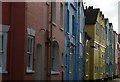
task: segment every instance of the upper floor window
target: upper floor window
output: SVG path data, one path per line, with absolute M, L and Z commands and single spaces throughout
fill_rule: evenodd
M 32 71 L 33 69 L 33 58 L 34 46 L 34 42 L 35 32 L 32 28 L 28 28 L 27 30 L 28 32 L 28 43 L 27 47 L 28 45 L 27 50 L 27 72 L 34 72 Z
M 62 29 L 63 27 L 63 23 L 64 11 L 63 3 L 60 3 L 60 25 Z
M 2 73 L 6 72 L 6 66 L 7 52 L 7 38 L 9 27 L 8 25 L 0 25 L 0 73 Z
M 55 23 L 56 23 L 56 2 L 52 2 L 52 22 Z
M 99 35 L 100 37 L 100 27 L 99 23 L 96 23 L 96 35 Z
M 67 23 L 67 27 L 66 25 L 67 29 L 66 27 L 66 32 L 69 32 L 69 30 L 70 24 L 69 26 L 70 22 L 69 24 L 70 19 L 69 21 L 70 17 L 70 13 L 68 9 L 67 10 L 67 21 L 66 19 Z
M 75 21 L 74 17 L 75 18 L 73 14 L 72 17 L 72 35 L 75 36 L 75 29 L 74 22 L 75 24 L 74 19 Z

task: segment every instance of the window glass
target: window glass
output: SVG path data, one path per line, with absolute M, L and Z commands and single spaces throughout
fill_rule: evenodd
M 55 24 L 56 22 L 56 2 L 52 2 L 52 20 Z
M 0 35 L 0 51 L 3 51 L 3 35 Z
M 0 67 L 2 67 L 2 53 L 0 51 Z
M 60 24 L 62 28 L 63 26 L 63 5 L 64 4 L 60 3 Z
M 74 22 L 75 18 L 74 20 L 74 15 L 72 15 L 72 35 L 75 36 L 75 31 Z
M 33 51 L 34 47 L 33 49 L 34 45 L 33 46 L 34 42 L 34 37 L 32 36 L 28 36 L 28 50 L 27 55 L 28 53 L 27 60 L 28 61 L 27 64 L 28 70 L 32 70 L 33 60 Z
M 59 69 L 59 47 L 57 43 L 58 42 L 53 42 L 52 49 L 52 62 L 51 60 L 52 67 L 52 71 L 58 71 Z
M 6 70 L 6 66 L 7 52 L 7 37 L 9 29 L 9 26 L 7 25 L 0 25 L 0 73 L 3 73 L 8 70 Z
M 69 30 L 70 24 L 69 26 L 70 22 L 69 24 L 70 20 L 69 22 L 70 17 L 70 13 L 68 9 L 67 10 L 67 18 L 66 22 L 67 20 L 67 25 L 66 32 L 69 32 Z

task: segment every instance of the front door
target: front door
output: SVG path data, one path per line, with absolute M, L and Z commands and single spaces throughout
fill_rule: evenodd
M 36 80 L 40 80 L 40 75 L 41 71 L 40 73 L 41 68 L 40 64 L 41 66 L 41 45 L 39 43 L 37 46 L 37 52 L 36 65 Z

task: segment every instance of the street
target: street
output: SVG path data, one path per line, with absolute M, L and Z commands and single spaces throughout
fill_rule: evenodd
M 120 78 L 119 78 L 109 81 L 106 82 L 120 82 Z

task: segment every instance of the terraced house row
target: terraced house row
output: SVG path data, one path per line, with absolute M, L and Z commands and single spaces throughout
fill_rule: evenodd
M 120 39 L 120 35 L 113 31 L 113 27 L 112 23 L 110 23 L 108 18 L 105 18 L 100 8 L 94 8 L 91 6 L 85 8 L 82 0 L 76 1 L 74 2 L 33 2 L 0 2 L 0 9 L 0 23 L 0 81 L 11 80 L 81 80 L 79 81 L 86 80 L 101 80 L 112 79 L 115 77 L 120 77 Z

